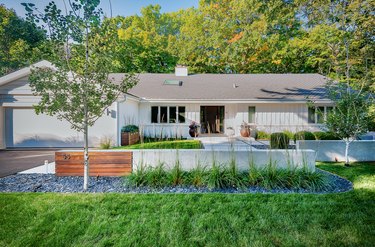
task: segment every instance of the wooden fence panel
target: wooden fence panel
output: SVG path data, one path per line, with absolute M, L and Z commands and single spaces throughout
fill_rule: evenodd
M 132 152 L 112 152 L 91 151 L 89 154 L 89 176 L 121 176 L 128 175 L 132 172 L 133 154 Z M 83 164 L 83 151 L 60 151 L 55 153 L 56 175 L 59 176 L 83 176 L 84 167 Z

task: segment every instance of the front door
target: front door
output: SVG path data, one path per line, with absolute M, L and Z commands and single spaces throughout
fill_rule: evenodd
M 200 109 L 201 131 L 201 133 L 205 134 L 206 132 L 207 134 L 214 133 L 224 133 L 224 106 L 201 106 Z

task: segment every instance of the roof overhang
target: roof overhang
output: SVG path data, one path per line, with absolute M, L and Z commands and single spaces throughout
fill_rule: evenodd
M 247 104 L 266 103 L 282 103 L 301 104 L 305 104 L 309 101 L 307 100 L 300 100 L 270 99 L 204 99 L 200 100 L 194 99 L 147 99 L 143 98 L 139 101 L 141 102 L 158 103 L 197 103 L 224 104 L 222 103 L 229 104 L 238 104 L 243 103 Z M 316 100 L 311 100 L 316 104 L 322 103 L 327 104 L 333 103 L 331 100 L 327 99 L 314 99 Z
M 0 78 L 0 86 L 4 85 L 8 83 L 16 80 L 30 75 L 31 74 L 31 70 L 33 67 L 42 68 L 50 68 L 55 69 L 55 67 L 49 61 L 43 60 L 30 66 L 16 71 L 6 75 Z

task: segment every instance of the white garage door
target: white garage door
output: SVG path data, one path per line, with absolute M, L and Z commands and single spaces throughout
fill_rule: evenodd
M 46 115 L 36 115 L 34 109 L 26 108 L 28 109 L 10 108 L 5 108 L 5 130 L 6 146 L 8 147 L 82 147 L 83 144 L 82 139 L 82 135 L 76 131 L 72 130 L 69 123 L 65 121 L 61 121 L 54 117 Z

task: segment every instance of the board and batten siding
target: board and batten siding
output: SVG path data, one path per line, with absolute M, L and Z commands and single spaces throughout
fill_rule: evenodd
M 255 123 L 252 125 L 255 125 L 256 129 L 268 132 L 275 132 L 279 131 L 288 130 L 294 132 L 302 130 L 310 130 L 315 131 L 319 130 L 316 125 L 308 124 L 308 109 L 307 104 L 303 103 L 259 103 L 255 104 L 237 104 L 237 111 L 235 119 L 235 124 L 236 130 L 239 130 L 240 126 L 243 121 L 248 123 L 249 115 L 249 106 L 255 106 L 256 110 L 255 117 Z
M 257 103 L 253 104 L 249 103 L 228 103 L 224 104 L 210 103 L 161 103 L 139 102 L 139 125 L 144 135 L 149 136 L 171 136 L 171 137 L 178 136 L 188 137 L 188 125 L 193 121 L 200 123 L 200 106 L 225 106 L 225 111 L 224 128 L 225 134 L 230 134 L 228 128 L 231 127 L 235 130 L 235 135 L 240 135 L 240 127 L 243 122 L 248 122 L 249 116 L 249 106 L 256 106 L 255 123 L 250 124 L 258 130 L 269 132 L 274 132 L 288 130 L 294 132 L 302 130 L 319 131 L 318 125 L 308 124 L 308 109 L 306 103 Z M 151 106 L 186 106 L 186 122 L 183 124 L 155 123 L 151 123 Z M 125 109 L 123 118 L 129 117 Z

